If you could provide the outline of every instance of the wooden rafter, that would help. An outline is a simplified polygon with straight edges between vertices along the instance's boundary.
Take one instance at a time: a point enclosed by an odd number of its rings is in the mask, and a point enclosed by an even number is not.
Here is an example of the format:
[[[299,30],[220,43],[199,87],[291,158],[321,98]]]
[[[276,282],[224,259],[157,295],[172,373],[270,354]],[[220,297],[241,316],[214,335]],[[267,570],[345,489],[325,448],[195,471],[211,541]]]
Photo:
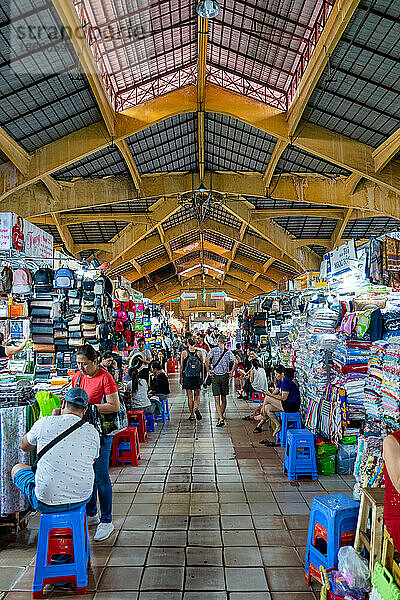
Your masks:
[[[277,165],[283,153],[289,144],[288,145],[288,141],[284,140],[278,139],[276,143],[272,154],[265,172],[263,177],[264,181],[265,187],[268,190]]]
[[[335,248],[339,244],[348,222],[351,216],[353,208],[349,208],[346,213],[342,220],[339,220],[331,237],[330,244],[330,249]]]
[[[376,173],[373,155],[374,148],[365,144],[303,120],[294,139],[289,135],[289,126],[284,115],[279,110],[207,82],[205,89],[205,111],[229,115],[273,136],[344,168],[397,193],[400,193],[400,164],[394,162],[380,172]],[[44,175],[50,174],[111,144],[127,137],[173,115],[189,112],[195,112],[197,108],[197,87],[189,86],[136,106],[117,116],[115,139],[111,137],[102,122],[91,125],[48,144],[34,152],[29,163],[29,174],[18,178],[17,184],[9,178],[5,181],[2,200],[13,191],[21,189],[37,181]],[[260,195],[264,195],[265,187],[261,176],[261,185],[264,191]]]
[[[372,155],[374,160],[375,170],[378,172],[383,169],[400,150],[400,127],[386,140],[374,150]]]

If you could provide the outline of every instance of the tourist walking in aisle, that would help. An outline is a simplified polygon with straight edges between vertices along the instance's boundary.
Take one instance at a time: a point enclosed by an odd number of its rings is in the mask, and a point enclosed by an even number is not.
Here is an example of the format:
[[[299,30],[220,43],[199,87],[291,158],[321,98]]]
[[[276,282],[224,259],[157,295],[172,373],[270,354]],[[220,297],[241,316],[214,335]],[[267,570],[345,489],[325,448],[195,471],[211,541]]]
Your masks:
[[[237,360],[230,349],[226,349],[226,338],[221,334],[218,338],[218,346],[210,350],[206,360],[206,368],[212,380],[212,391],[215,401],[215,405],[218,416],[217,428],[225,426],[224,415],[226,408],[226,398],[229,392],[229,383],[237,366]]]
[[[200,396],[200,390],[204,377],[204,364],[201,350],[196,349],[194,338],[189,338],[188,343],[188,348],[181,353],[180,366],[180,381],[183,390],[186,390],[189,411],[190,413],[189,420],[193,422],[196,418],[201,421],[202,416],[199,410]]]
[[[118,387],[112,375],[99,366],[97,352],[90,344],[86,344],[78,349],[76,360],[80,372],[75,374],[72,380],[72,388],[83,388],[89,396],[89,404],[95,405],[95,407],[100,414],[107,414],[119,412],[120,406]],[[98,525],[94,538],[97,542],[107,539],[115,529],[112,520],[112,488],[109,473],[109,464],[113,438],[109,435],[103,435],[99,457],[94,464],[95,478],[92,496],[87,505],[88,525]],[[100,520],[97,513],[97,496],[99,497],[100,507]]]

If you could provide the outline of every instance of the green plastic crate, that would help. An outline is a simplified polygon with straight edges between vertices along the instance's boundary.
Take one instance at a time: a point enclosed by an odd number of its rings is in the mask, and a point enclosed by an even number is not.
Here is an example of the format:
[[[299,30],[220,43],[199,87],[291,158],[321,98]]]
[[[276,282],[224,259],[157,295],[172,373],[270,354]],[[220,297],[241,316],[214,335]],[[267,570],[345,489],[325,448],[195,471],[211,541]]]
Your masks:
[[[375,565],[373,574],[372,579],[372,583],[374,587],[379,593],[382,596],[383,600],[400,600],[400,591],[394,582],[393,578],[389,571],[378,562]]]

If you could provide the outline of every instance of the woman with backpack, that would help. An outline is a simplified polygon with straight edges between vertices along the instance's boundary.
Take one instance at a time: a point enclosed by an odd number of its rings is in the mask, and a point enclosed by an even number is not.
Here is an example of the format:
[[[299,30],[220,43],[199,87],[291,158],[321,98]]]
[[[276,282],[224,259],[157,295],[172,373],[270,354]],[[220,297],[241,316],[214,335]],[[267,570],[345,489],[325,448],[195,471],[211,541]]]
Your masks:
[[[180,364],[180,382],[182,389],[186,391],[188,402],[188,406],[190,414],[189,421],[201,420],[202,416],[199,410],[200,395],[200,391],[204,376],[204,364],[201,350],[197,349],[193,338],[189,338],[187,348],[181,353]]]

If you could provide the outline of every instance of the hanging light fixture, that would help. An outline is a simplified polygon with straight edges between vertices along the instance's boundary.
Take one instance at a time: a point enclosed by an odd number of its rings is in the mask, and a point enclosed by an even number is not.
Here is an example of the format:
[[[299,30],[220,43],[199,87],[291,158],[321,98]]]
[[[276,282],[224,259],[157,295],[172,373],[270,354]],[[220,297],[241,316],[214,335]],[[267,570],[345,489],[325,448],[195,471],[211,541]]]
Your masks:
[[[204,18],[209,19],[216,17],[221,11],[221,7],[216,0],[200,0],[196,8],[196,11],[198,15]]]

